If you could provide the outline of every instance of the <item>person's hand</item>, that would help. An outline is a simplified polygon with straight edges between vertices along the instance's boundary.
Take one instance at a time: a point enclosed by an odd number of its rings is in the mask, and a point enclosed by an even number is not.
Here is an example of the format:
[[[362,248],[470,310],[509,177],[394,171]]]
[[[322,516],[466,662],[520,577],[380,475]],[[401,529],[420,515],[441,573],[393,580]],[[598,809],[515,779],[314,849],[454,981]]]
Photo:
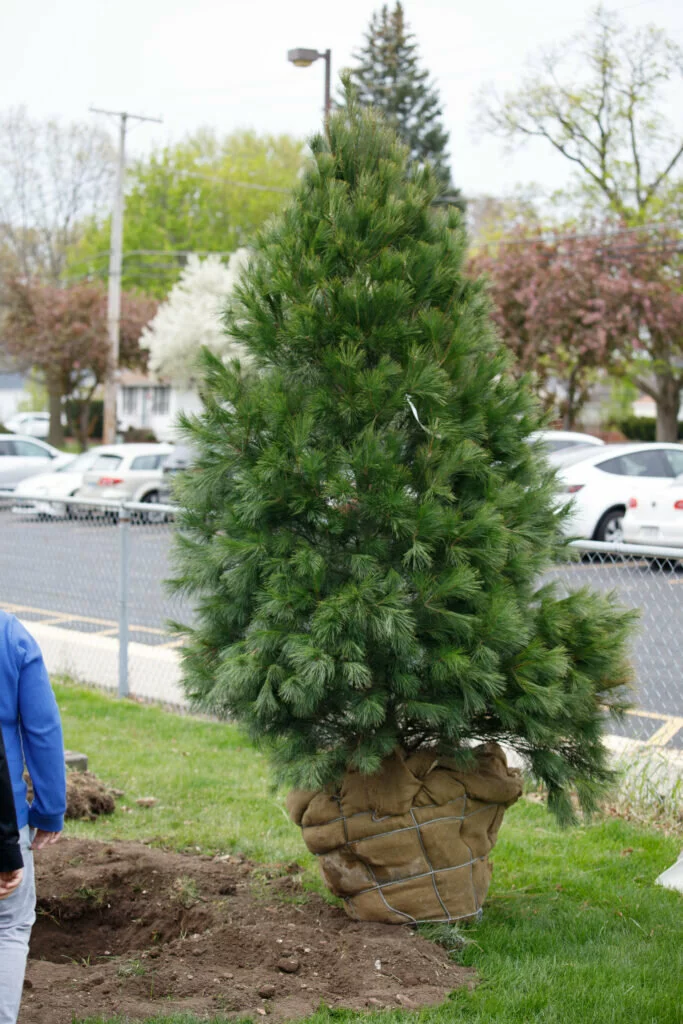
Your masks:
[[[59,840],[61,833],[59,832],[49,832],[41,829],[37,829],[30,848],[33,851],[39,851],[55,843]]]
[[[19,886],[23,877],[23,868],[8,872],[0,872],[0,901],[11,895]]]

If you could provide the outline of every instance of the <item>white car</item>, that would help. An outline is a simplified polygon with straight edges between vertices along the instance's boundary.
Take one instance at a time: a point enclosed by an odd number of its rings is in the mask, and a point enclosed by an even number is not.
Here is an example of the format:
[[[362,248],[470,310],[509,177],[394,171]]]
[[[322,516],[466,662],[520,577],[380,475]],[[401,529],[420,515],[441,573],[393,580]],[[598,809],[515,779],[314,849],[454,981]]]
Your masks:
[[[536,432],[531,435],[530,440],[542,442],[543,447],[548,454],[552,454],[556,452],[573,450],[580,446],[604,446],[605,442],[595,436],[580,432],[557,430],[545,430]]]
[[[35,475],[53,471],[73,460],[73,455],[62,452],[39,439],[12,434],[1,434],[0,439],[0,492],[13,492],[15,487],[23,480]]]
[[[44,439],[48,437],[50,422],[50,416],[49,412],[24,412],[22,413],[17,413],[6,421],[5,425],[7,429],[13,433]]]
[[[162,478],[162,467],[173,446],[169,444],[153,443],[125,443],[100,448],[97,459],[83,477],[83,482],[77,493],[78,498],[105,500],[119,502],[143,502],[153,504],[159,504],[159,490]]]
[[[60,517],[71,514],[72,509],[65,500],[75,495],[83,483],[84,474],[93,467],[100,454],[109,450],[104,447],[95,447],[77,456],[72,456],[70,461],[51,472],[38,474],[20,482],[14,490],[13,495],[15,502],[12,512],[22,515],[35,515],[41,517]]]
[[[557,470],[557,478],[563,496],[572,500],[573,513],[563,526],[567,534],[578,537],[618,543],[623,540],[623,519],[630,498],[638,491],[642,491],[644,483],[657,489],[671,483],[673,479],[683,473],[683,446],[673,443],[628,443],[606,445],[594,451],[583,448],[577,450],[573,457],[568,455]]]
[[[641,489],[630,498],[623,522],[623,534],[625,543],[683,548],[683,477],[680,478],[667,486],[649,491]]]

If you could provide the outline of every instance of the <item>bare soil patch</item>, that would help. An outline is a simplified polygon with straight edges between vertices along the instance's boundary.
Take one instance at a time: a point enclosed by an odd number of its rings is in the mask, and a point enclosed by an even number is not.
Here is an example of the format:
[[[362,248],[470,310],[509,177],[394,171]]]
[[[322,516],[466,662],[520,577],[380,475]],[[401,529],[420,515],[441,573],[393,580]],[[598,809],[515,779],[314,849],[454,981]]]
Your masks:
[[[201,1015],[267,1015],[278,1021],[304,1016],[323,1004],[360,1010],[403,1007],[407,1009],[440,1003],[452,989],[475,984],[474,971],[453,964],[445,951],[404,926],[356,923],[316,894],[304,891],[298,864],[261,867],[239,857],[212,858],[171,853],[137,843],[105,843],[69,839],[45,851],[36,859],[38,886],[38,917],[33,934],[20,1024],[71,1024],[73,1016],[120,1015],[136,1022],[160,1013],[192,1012]]]

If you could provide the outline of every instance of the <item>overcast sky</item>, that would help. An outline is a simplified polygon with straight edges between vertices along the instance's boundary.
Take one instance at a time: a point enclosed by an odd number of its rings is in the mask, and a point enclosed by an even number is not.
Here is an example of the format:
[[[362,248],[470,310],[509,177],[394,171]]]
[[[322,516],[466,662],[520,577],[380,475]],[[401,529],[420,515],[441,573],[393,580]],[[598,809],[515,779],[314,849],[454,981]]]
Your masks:
[[[139,125],[131,135],[131,150],[140,152],[153,144],[177,139],[203,124],[224,132],[241,127],[306,136],[319,126],[323,91],[323,63],[301,70],[286,62],[286,50],[298,46],[332,49],[334,78],[360,43],[372,11],[381,4],[369,0],[161,0],[0,0],[0,106],[25,105],[33,116],[56,115],[70,119],[87,118],[90,104],[164,117],[164,125]],[[404,0],[408,20],[419,41],[422,57],[440,88],[451,149],[454,180],[468,194],[508,195],[517,184],[535,182],[548,191],[567,183],[566,163],[538,143],[510,157],[496,140],[478,140],[475,132],[476,94],[489,81],[501,91],[514,86],[523,74],[527,56],[539,47],[577,32],[594,4],[588,0],[468,0]],[[617,0],[612,6],[632,27],[651,22],[664,29],[683,45],[683,3],[679,0]],[[678,94],[677,111],[683,110],[683,90]]]

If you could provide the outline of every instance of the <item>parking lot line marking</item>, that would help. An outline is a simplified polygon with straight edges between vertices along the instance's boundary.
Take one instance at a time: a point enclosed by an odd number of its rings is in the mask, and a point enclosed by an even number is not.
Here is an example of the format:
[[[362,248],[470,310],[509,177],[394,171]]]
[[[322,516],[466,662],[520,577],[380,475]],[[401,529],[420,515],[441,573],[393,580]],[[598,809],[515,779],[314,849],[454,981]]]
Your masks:
[[[57,625],[70,620],[73,617],[68,615],[62,614],[56,614],[44,619],[42,617],[40,620],[41,624],[50,625]]]
[[[658,712],[654,712],[636,708],[627,709],[627,714],[639,717],[649,718],[666,722],[670,721],[673,718],[677,718],[677,716],[673,716],[665,713]],[[683,717],[680,720],[683,725]]]
[[[96,635],[103,635],[110,631],[118,632],[118,624],[112,620],[108,620],[82,615],[78,613],[70,614],[28,606],[0,602],[0,608],[19,616],[24,612],[42,616],[41,623],[48,624],[48,619],[60,622],[71,621],[104,626],[103,632],[97,631]],[[129,624],[129,632],[140,632],[147,633],[157,636],[168,636],[167,631],[158,627],[152,627],[140,625]]]
[[[646,747],[664,746],[671,741],[683,726],[683,718],[677,718],[672,716],[669,721],[662,725],[645,743]]]

